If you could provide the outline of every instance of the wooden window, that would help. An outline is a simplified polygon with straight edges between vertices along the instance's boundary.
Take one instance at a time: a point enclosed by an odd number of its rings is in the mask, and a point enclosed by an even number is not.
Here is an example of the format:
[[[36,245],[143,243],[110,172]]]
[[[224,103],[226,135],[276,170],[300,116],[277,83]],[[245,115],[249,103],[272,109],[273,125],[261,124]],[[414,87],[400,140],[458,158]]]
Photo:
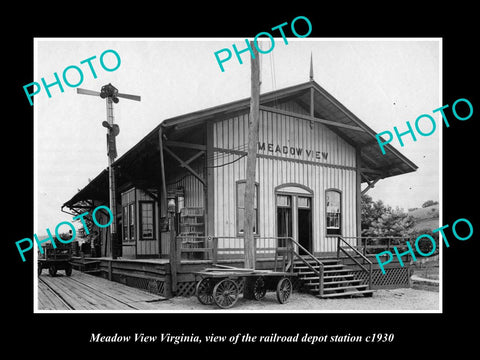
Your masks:
[[[128,213],[129,223],[129,240],[134,240],[135,238],[135,205],[136,204],[132,203],[128,205],[129,209]]]
[[[281,194],[277,195],[277,207],[291,207],[291,196],[285,195],[279,195]]]
[[[122,243],[130,244],[135,241],[136,235],[136,221],[135,204],[136,198],[135,193],[135,189],[131,188],[121,194],[122,214],[122,229],[121,233],[122,239]]]
[[[154,227],[154,221],[155,217],[154,212],[154,201],[143,201],[139,203],[140,205],[140,220],[139,224],[140,232],[140,240],[150,240],[154,239],[155,230]]]
[[[244,180],[236,182],[236,215],[237,235],[243,235],[244,231],[245,212],[244,201],[246,181]],[[255,184],[254,201],[254,216],[253,233],[258,235],[258,225],[257,227],[259,217],[258,210],[258,183]]]
[[[123,206],[123,210],[122,214],[123,216],[122,221],[123,231],[122,233],[123,237],[123,241],[126,242],[129,240],[128,225],[129,225],[128,220],[128,206]]]
[[[310,209],[311,205],[310,204],[311,199],[310,197],[306,197],[298,196],[297,201],[297,207],[299,208],[306,209]]]
[[[326,190],[326,227],[327,235],[340,235],[342,232],[341,225],[341,211],[342,213],[341,204],[341,192],[338,190]]]
[[[122,218],[123,233],[122,233],[124,242],[130,242],[135,240],[135,203],[131,203],[123,207]]]

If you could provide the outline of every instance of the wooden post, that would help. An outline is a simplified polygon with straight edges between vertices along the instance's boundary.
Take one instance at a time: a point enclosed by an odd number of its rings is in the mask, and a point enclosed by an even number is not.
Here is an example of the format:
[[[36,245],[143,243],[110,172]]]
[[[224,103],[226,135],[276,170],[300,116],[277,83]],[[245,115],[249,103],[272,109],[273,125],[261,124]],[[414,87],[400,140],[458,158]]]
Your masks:
[[[218,239],[217,237],[213,237],[212,240],[212,256],[213,264],[217,264],[218,260]]]
[[[255,177],[256,169],[256,159],[258,142],[259,120],[259,94],[260,90],[259,75],[259,56],[252,40],[250,44],[252,47],[254,56],[251,60],[251,92],[250,111],[249,124],[248,145],[245,192],[245,200],[244,204],[245,208],[244,234],[245,240],[244,239],[245,259],[244,264],[245,268],[255,268],[254,236],[253,232],[254,218]]]
[[[368,289],[371,290],[372,288],[372,263],[370,263],[369,266],[368,284],[369,285]]]
[[[112,260],[108,260],[108,280],[112,281]]]
[[[172,295],[175,295],[177,290],[177,249],[174,219],[174,214],[168,212],[169,219],[170,239],[170,243],[169,260],[170,264],[171,282],[172,280],[171,287]]]
[[[204,204],[205,210],[205,234],[210,237],[215,235],[214,230],[215,221],[214,215],[215,193],[214,188],[215,184],[214,167],[213,169],[214,163],[213,136],[214,133],[213,122],[208,121],[206,125],[206,137],[205,141],[206,145],[205,161],[206,169],[206,187]],[[213,246],[209,240],[208,246]]]
[[[159,148],[160,160],[161,176],[163,199],[163,203],[165,211],[165,216],[168,216],[167,211],[167,201],[168,203],[166,186],[165,173],[164,159],[163,148],[163,130],[161,125],[158,133],[159,139]]]
[[[253,229],[255,213],[254,210],[255,188],[256,159],[258,142],[259,120],[259,103],[260,83],[259,54],[252,40],[250,44],[253,50],[251,62],[251,94],[249,122],[248,145],[246,172],[246,179],[244,205],[245,209],[244,230],[244,252],[245,256],[244,263],[245,268],[255,269],[255,249]],[[253,277],[247,277],[245,282],[244,293],[244,297],[248,299],[253,298]]]
[[[319,296],[322,297],[324,293],[324,266],[325,265],[321,264],[319,266]]]
[[[361,156],[361,148],[357,146],[355,150],[356,152],[356,219],[357,245],[358,247],[358,240],[361,236],[362,231],[361,230],[361,218],[362,220],[361,211]]]
[[[336,249],[337,257],[337,261],[339,258],[340,246],[341,246],[340,242],[340,238],[338,236],[337,239],[337,251]]]
[[[162,204],[165,212],[165,219],[169,217],[167,206],[168,201],[167,196],[166,184],[165,175],[164,156],[163,151],[163,130],[161,126],[158,132],[159,152],[160,158],[161,180],[161,187],[163,195],[163,205],[160,199],[161,197],[159,193],[159,198],[160,210],[159,212],[160,218],[162,213]],[[161,250],[162,252],[161,246],[159,246],[159,257],[161,257]],[[159,245],[161,245],[161,235],[160,233]]]

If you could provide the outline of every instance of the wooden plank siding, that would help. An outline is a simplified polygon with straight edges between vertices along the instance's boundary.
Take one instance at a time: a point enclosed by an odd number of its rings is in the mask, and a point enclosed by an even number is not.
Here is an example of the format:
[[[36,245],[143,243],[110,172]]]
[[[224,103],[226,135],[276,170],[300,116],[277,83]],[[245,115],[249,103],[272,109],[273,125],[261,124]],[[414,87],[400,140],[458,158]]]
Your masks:
[[[167,171],[167,192],[182,187],[184,188],[184,207],[197,207],[204,208],[204,185],[194,176],[186,170],[183,174],[173,179],[168,179],[168,168]],[[168,256],[170,249],[170,232],[160,232],[161,242],[161,256],[164,257]],[[190,163],[191,168],[205,178],[205,160],[203,156]],[[166,209],[161,208],[160,216],[163,217],[167,216]],[[160,203],[163,203],[163,195],[162,193]]]
[[[276,200],[275,188],[283,184],[297,184],[305,186],[312,190],[313,251],[319,253],[336,251],[336,238],[326,236],[325,189],[339,189],[342,195],[342,236],[356,236],[356,157],[355,148],[342,139],[324,125],[307,120],[262,110],[260,114],[259,143],[256,177],[259,187],[259,237],[277,237]],[[214,170],[214,234],[219,237],[219,248],[243,248],[242,239],[222,239],[221,237],[237,237],[236,220],[236,182],[245,179],[246,159],[245,155],[248,133],[248,112],[228,119],[215,122],[213,126]],[[308,114],[306,110],[292,102],[274,105],[278,108],[302,114]],[[272,240],[262,246],[275,246]]]
[[[160,210],[158,202],[153,198],[141,189],[136,188],[132,188],[122,193],[122,203],[121,210],[127,204],[133,201],[135,204],[135,241],[123,242],[122,251],[122,257],[129,258],[158,256],[159,252],[159,219],[158,214]],[[140,234],[140,201],[154,201],[154,239],[141,239]],[[150,193],[156,194],[156,190],[149,190]],[[117,231],[123,233],[122,228]],[[122,217],[122,226],[125,220]]]
[[[138,205],[136,213],[137,219],[137,251],[137,257],[148,256],[154,256],[159,254],[159,222],[158,211],[159,213],[159,203],[150,196],[140,189],[136,189],[136,200]],[[150,240],[141,239],[140,234],[140,201],[154,201],[154,239]],[[151,192],[155,194],[157,192],[152,190]]]

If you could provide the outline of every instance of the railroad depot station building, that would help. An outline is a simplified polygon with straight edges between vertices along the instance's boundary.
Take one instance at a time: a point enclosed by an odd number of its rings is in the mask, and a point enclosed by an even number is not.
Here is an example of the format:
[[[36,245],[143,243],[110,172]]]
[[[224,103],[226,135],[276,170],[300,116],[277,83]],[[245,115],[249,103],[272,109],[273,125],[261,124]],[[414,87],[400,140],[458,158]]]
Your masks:
[[[245,187],[250,97],[241,100],[164,120],[132,148],[114,162],[116,185],[118,237],[121,244],[117,259],[112,259],[109,228],[101,229],[101,256],[91,260],[97,261],[97,269],[111,279],[168,295],[174,287],[176,295],[192,295],[195,282],[193,272],[214,262],[242,266],[243,253],[244,193]],[[273,268],[276,248],[281,237],[291,237],[297,244],[294,249],[301,255],[307,251],[320,259],[337,257],[338,236],[342,238],[345,246],[360,247],[361,193],[382,179],[414,171],[418,167],[390,145],[385,146],[386,154],[382,154],[375,137],[376,133],[312,79],[307,82],[260,95],[259,133],[256,168],[254,232],[256,236],[257,268]],[[93,210],[97,205],[109,205],[108,170],[104,170],[61,207],[75,214]],[[401,267],[392,262],[385,275],[373,264],[373,286],[393,286],[408,283],[409,276],[408,267]],[[174,242],[168,224],[167,201],[163,189],[175,199]],[[175,250],[180,260],[175,279],[170,275],[171,247],[179,245]]]

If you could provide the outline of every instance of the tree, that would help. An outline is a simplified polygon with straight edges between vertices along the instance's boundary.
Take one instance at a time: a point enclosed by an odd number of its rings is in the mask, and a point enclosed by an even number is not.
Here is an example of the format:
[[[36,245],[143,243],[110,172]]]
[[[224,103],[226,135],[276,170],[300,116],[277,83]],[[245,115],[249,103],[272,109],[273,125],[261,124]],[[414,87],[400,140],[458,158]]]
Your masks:
[[[394,209],[390,206],[384,204],[382,200],[374,201],[369,195],[362,195],[362,222],[361,226],[362,230],[362,236],[384,237],[399,236],[407,236],[411,234],[414,224],[413,218],[411,217],[401,209],[397,208]]]
[[[434,205],[438,204],[438,201],[429,200],[427,201],[422,204],[422,208],[423,208]]]
[[[364,194],[361,197],[361,223],[362,235],[365,230],[369,229],[373,221],[379,218],[385,211],[385,206],[381,200],[374,202],[372,198],[368,195]]]
[[[412,232],[411,237],[413,240],[414,238],[421,253],[425,254],[429,254],[435,246],[435,249],[432,255],[438,254],[439,250],[439,232],[432,233],[432,229],[425,228],[423,229],[419,229]],[[435,244],[434,246],[430,238],[424,237],[420,238],[418,242],[415,240],[422,235],[428,235],[434,239]],[[413,245],[413,241],[411,241],[412,247]]]

